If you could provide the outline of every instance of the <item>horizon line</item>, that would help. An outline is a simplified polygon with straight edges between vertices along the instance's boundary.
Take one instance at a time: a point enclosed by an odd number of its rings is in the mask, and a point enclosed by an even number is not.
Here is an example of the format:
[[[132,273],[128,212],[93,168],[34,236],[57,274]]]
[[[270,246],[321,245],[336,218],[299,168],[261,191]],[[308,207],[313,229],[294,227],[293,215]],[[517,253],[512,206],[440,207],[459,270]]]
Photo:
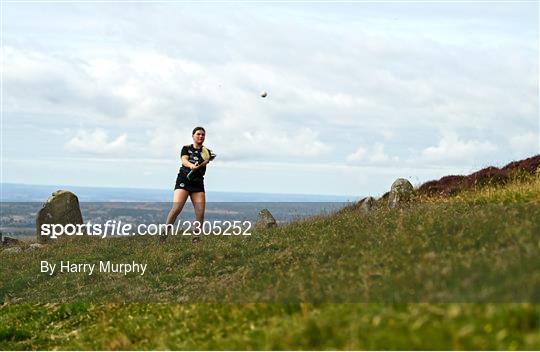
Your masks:
[[[78,185],[58,184],[32,184],[26,183],[4,182],[0,182],[0,186],[7,185],[37,186],[42,186],[49,187],[47,186],[64,187],[90,188],[109,189],[141,190],[162,191],[172,191],[172,190],[161,188],[128,187],[106,186],[82,186]],[[336,197],[345,197],[360,198],[363,196],[348,194],[329,194],[307,193],[288,193],[266,192],[257,191],[253,192],[233,191],[227,191],[207,190],[206,193],[223,193],[246,194],[276,195],[304,196],[313,196]]]

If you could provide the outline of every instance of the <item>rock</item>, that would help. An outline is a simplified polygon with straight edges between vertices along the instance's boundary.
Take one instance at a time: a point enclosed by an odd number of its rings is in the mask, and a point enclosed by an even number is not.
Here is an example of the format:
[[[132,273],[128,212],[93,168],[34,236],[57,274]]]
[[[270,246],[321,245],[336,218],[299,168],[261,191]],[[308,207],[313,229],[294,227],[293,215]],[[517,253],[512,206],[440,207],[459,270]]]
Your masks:
[[[3,250],[3,253],[19,253],[23,250],[19,247],[10,247]]]
[[[52,193],[52,196],[44,203],[42,208],[38,212],[36,220],[36,229],[37,239],[39,243],[45,243],[50,239],[46,236],[41,234],[41,224],[59,224],[63,225],[70,224],[82,224],[83,222],[82,215],[80,210],[79,203],[77,196],[71,192],[63,190],[59,190]]]
[[[388,205],[391,209],[399,206],[409,201],[413,193],[413,187],[411,183],[407,180],[402,178],[398,178],[392,185],[388,199]]]
[[[257,221],[255,226],[261,228],[267,228],[276,227],[277,223],[275,219],[268,209],[262,209],[258,214],[258,216]]]
[[[390,195],[390,191],[389,191],[385,193],[377,200],[377,203],[383,204],[388,203],[388,200]]]
[[[32,243],[29,247],[28,249],[31,250],[36,250],[41,249],[45,247],[45,245],[37,243]]]
[[[361,202],[360,209],[365,212],[369,212],[373,207],[375,203],[375,199],[373,197],[369,196],[370,197],[364,198]]]
[[[6,246],[10,246],[17,245],[21,242],[19,240],[14,238],[8,237],[3,237],[2,244],[2,245]]]

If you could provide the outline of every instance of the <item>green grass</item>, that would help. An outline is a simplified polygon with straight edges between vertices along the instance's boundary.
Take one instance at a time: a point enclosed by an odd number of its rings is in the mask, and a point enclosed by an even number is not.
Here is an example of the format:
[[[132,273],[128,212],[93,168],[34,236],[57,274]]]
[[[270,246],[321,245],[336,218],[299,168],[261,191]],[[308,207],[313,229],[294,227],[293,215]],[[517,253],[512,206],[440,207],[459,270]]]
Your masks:
[[[3,349],[200,349],[204,350],[221,349],[229,350],[244,349],[425,349],[536,349],[540,346],[539,323],[540,308],[536,305],[518,304],[494,305],[449,304],[443,305],[421,304],[393,305],[371,304],[258,304],[236,305],[201,304],[102,304],[32,305],[23,304],[4,306],[0,320],[0,334]]]
[[[351,208],[338,214],[300,221],[278,229],[254,231],[252,236],[219,238],[209,237],[196,244],[177,236],[161,247],[152,237],[112,240],[82,239],[62,241],[46,250],[12,255],[0,253],[0,295],[5,303],[0,309],[0,349],[425,349],[540,349],[540,343],[540,240],[540,178],[526,178],[504,186],[480,188],[446,199],[422,198],[407,208],[396,210],[379,209],[367,214]],[[148,271],[144,276],[111,274],[60,274],[49,277],[39,273],[39,260],[93,262],[103,259],[121,263],[133,260],[148,263]]]

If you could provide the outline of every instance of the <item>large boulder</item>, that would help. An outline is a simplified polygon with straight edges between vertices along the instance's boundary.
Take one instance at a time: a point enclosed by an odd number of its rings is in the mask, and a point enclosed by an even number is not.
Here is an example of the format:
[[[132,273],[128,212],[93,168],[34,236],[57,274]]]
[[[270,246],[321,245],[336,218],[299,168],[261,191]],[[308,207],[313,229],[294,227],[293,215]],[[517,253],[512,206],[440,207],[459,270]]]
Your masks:
[[[83,224],[83,221],[78,199],[76,195],[71,192],[63,190],[58,190],[51,195],[37,214],[36,223],[36,233],[38,242],[45,243],[49,240],[49,237],[41,234],[41,225],[46,224],[59,224],[63,225],[70,224]]]
[[[367,212],[371,211],[376,202],[374,198],[370,196],[366,198],[365,198],[361,201],[360,208],[362,211]]]
[[[263,228],[267,228],[276,227],[277,223],[275,219],[268,209],[262,209],[258,214],[257,221],[255,227]]]
[[[398,207],[404,203],[408,202],[411,198],[413,194],[413,187],[411,183],[407,180],[402,178],[398,178],[392,185],[388,199],[388,205],[390,208],[394,208]]]

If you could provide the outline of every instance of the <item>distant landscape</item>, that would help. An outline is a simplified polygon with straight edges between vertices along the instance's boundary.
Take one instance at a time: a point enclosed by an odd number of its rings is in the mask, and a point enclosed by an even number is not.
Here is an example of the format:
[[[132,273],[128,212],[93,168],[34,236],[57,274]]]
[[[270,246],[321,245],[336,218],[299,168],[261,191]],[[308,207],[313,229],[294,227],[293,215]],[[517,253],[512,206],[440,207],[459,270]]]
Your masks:
[[[69,190],[78,195],[84,222],[105,223],[108,219],[133,224],[158,224],[163,222],[171,206],[172,190],[119,188],[31,185],[4,183],[2,187],[2,203],[0,207],[0,230],[3,234],[14,237],[34,236],[36,215],[51,193],[59,189]],[[205,219],[209,221],[222,220],[220,221],[243,220],[255,221],[259,210],[266,208],[275,216],[278,223],[283,223],[311,216],[328,213],[343,207],[347,202],[360,199],[352,197],[317,195],[250,193],[207,192],[208,203]],[[188,203],[178,221],[194,220],[193,207]]]
[[[95,187],[87,187],[64,185],[35,185],[11,183],[1,183],[2,191],[0,195],[0,201],[5,202],[44,202],[55,191],[61,189],[67,190],[75,193],[78,197],[80,202],[168,202],[172,201],[173,190],[161,189],[123,188]],[[363,197],[356,195],[345,196],[335,195],[262,193],[249,193],[206,191],[207,202],[344,202],[358,200]]]

